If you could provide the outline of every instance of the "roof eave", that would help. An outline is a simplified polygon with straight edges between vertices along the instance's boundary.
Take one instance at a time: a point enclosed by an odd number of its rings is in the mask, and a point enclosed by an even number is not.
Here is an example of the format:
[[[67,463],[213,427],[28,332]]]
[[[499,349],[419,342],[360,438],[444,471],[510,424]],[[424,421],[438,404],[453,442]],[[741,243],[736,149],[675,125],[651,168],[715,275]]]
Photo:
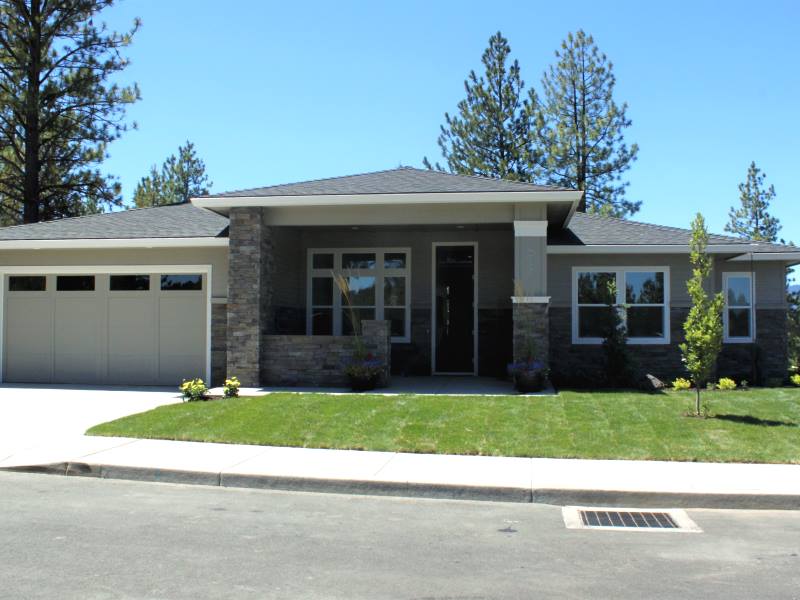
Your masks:
[[[143,248],[227,247],[230,240],[224,237],[186,237],[184,238],[129,238],[101,239],[97,238],[79,239],[0,240],[0,250],[37,250],[60,249],[81,249],[128,248],[132,249]]]
[[[688,245],[671,244],[667,245],[651,244],[632,244],[628,245],[620,244],[562,244],[552,244],[547,247],[547,254],[640,254],[644,253],[677,254],[686,254],[690,252]],[[719,254],[741,254],[747,251],[747,246],[742,244],[710,244],[707,248],[708,253]],[[753,252],[754,257],[762,254]],[[779,260],[774,258],[765,260]]]

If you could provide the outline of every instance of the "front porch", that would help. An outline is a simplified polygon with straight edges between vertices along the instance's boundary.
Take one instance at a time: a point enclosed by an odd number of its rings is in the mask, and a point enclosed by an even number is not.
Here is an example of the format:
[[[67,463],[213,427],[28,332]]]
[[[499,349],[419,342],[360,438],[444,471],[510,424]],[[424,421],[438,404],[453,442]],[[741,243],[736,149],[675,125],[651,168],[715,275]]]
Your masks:
[[[353,313],[356,323],[384,323],[388,338],[385,346],[378,327],[372,327],[368,342],[372,353],[386,361],[394,378],[440,375],[467,375],[492,378],[459,387],[465,393],[476,393],[492,380],[503,385],[502,394],[512,389],[504,381],[508,364],[533,352],[546,362],[548,342],[546,283],[546,221],[464,222],[442,223],[443,217],[422,219],[422,223],[393,225],[364,223],[356,218],[353,225],[328,225],[299,223],[285,216],[278,219],[268,209],[232,208],[230,216],[229,296],[227,306],[227,375],[237,375],[245,386],[338,386],[344,384],[343,368],[352,355]],[[336,284],[340,275],[349,290],[350,303]]]

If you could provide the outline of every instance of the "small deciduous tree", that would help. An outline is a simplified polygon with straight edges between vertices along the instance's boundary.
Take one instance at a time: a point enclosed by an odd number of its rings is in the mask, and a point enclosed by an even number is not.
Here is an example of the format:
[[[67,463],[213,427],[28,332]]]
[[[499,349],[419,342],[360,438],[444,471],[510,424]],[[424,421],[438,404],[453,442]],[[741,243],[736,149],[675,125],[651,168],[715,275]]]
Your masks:
[[[740,206],[735,210],[732,206],[729,212],[729,221],[725,226],[724,230],[740,237],[761,241],[773,242],[777,240],[781,226],[778,219],[769,214],[769,207],[776,194],[773,186],[766,187],[765,181],[766,175],[756,165],[754,161],[749,166],[745,182],[739,184]]]
[[[520,68],[516,60],[507,65],[511,50],[506,38],[498,32],[491,37],[482,58],[486,73],[480,77],[472,70],[464,84],[467,97],[458,103],[458,115],[445,114],[446,124],[442,126],[438,142],[450,172],[465,175],[477,175],[521,181],[534,181],[533,139],[534,115],[537,99],[532,89],[525,99],[524,92],[525,85],[520,75]],[[422,162],[429,168],[434,168],[426,157]],[[440,165],[436,164],[437,169],[444,170]]]
[[[705,287],[711,276],[712,270],[712,258],[707,254],[708,234],[703,215],[698,213],[692,224],[692,234],[690,244],[690,261],[692,265],[692,276],[686,284],[692,305],[684,325],[685,342],[680,345],[684,363],[691,377],[696,389],[695,415],[700,417],[701,411],[700,396],[701,388],[707,384],[711,377],[722,346],[723,332],[722,314],[724,305],[723,293],[709,294]]]
[[[613,281],[608,283],[608,297],[613,300],[607,305],[607,311],[605,327],[607,332],[602,345],[606,359],[606,378],[610,387],[627,387],[633,383],[633,371],[631,358],[628,346],[627,329],[623,315],[628,308],[624,305],[616,305],[617,287]]]
[[[160,171],[153,165],[148,176],[144,177],[137,185],[134,192],[134,204],[138,208],[188,202],[193,197],[208,193],[212,184],[205,171],[205,163],[197,157],[192,143],[188,141],[184,146],[179,147],[177,156],[171,155],[162,165]]]

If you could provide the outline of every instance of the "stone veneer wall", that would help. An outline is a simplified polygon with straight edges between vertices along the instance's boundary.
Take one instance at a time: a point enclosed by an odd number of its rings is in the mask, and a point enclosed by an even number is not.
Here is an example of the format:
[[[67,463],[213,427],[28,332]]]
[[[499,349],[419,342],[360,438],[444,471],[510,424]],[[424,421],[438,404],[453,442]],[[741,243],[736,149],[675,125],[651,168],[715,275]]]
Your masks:
[[[272,315],[273,263],[272,229],[264,224],[262,208],[234,208],[230,211],[228,316],[227,331],[227,373],[238,377],[243,386],[258,386],[260,382],[260,369],[264,359],[262,344],[263,334],[270,333],[274,322]]]
[[[212,386],[218,386],[223,384],[227,376],[227,304],[213,303],[211,306],[211,364],[212,378],[211,382]]]
[[[534,353],[533,358],[541,360],[547,364],[550,356],[550,336],[549,331],[550,327],[549,308],[549,303],[515,302],[513,306],[513,358],[515,362],[527,359],[532,346]]]
[[[717,377],[730,376],[740,382],[743,378],[751,383],[763,384],[772,379],[786,379],[788,364],[786,310],[758,309],[756,313],[757,344],[724,344],[717,365]],[[550,354],[552,378],[557,385],[583,387],[592,387],[603,381],[605,365],[605,355],[600,345],[572,345],[571,322],[571,307],[550,307]],[[632,355],[641,370],[669,383],[676,377],[687,377],[678,345],[685,340],[683,324],[688,314],[688,307],[672,307],[670,315],[671,341],[666,345],[631,345]]]
[[[353,338],[348,336],[264,335],[262,342],[265,359],[262,365],[261,374],[262,383],[266,385],[297,386],[343,386],[349,384],[342,369],[353,359],[354,347]],[[388,384],[391,365],[391,349],[389,321],[364,321],[362,338],[367,351],[378,360],[384,361],[386,368],[383,385]]]

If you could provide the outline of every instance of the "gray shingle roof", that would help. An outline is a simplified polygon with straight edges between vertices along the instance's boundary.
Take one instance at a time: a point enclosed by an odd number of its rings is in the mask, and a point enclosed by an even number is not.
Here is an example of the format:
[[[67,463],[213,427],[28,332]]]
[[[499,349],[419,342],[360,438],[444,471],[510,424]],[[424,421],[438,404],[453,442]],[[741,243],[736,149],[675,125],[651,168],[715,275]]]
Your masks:
[[[396,169],[295,183],[241,190],[205,196],[211,198],[287,196],[388,194],[423,193],[514,192],[571,191],[565,188],[538,185],[477,176],[458,175],[409,167],[401,167]]]
[[[673,245],[688,246],[691,236],[691,231],[687,229],[644,223],[622,219],[581,213],[575,213],[567,229],[548,231],[548,244],[553,245]],[[742,245],[742,252],[800,252],[800,248],[763,242],[755,242],[745,239],[729,236],[709,234],[709,244]]]
[[[187,204],[179,204],[157,207],[136,209],[76,217],[44,222],[0,228],[0,241],[17,240],[105,239],[166,238],[211,237],[227,235],[228,219],[212,211]]]

